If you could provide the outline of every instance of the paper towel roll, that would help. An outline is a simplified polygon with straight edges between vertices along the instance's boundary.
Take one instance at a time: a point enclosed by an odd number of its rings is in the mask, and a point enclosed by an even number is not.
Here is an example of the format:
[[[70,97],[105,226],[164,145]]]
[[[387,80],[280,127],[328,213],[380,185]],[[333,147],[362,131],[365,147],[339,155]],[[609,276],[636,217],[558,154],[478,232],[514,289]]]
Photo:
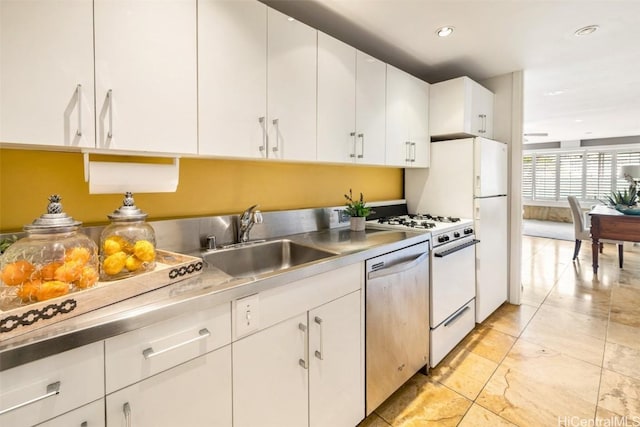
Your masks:
[[[179,170],[178,159],[174,159],[174,164],[123,163],[117,162],[88,162],[88,178],[90,194],[121,194],[127,191],[138,193],[175,192],[179,181]]]

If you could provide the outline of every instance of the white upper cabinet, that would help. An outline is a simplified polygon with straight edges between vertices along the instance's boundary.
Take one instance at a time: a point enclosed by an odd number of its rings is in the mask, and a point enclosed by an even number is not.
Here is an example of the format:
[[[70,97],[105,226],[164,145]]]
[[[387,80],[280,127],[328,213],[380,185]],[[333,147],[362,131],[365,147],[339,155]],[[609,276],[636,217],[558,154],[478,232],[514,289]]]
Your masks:
[[[403,71],[387,64],[387,94],[386,125],[386,164],[391,166],[412,167],[429,167],[429,85]]]
[[[355,163],[383,165],[385,153],[385,64],[365,54],[346,44],[323,33],[318,33],[318,160],[323,161],[345,163]]]
[[[356,158],[358,162],[374,165],[385,165],[385,132],[386,90],[386,64],[358,50],[357,55],[356,102],[356,113],[357,149]]]
[[[200,0],[198,4],[198,28],[199,122],[199,154],[246,158],[267,158],[266,146],[267,46],[267,6],[257,1],[234,1]]]
[[[316,160],[316,87],[317,55],[317,31],[312,28],[273,9],[268,8],[268,37],[267,100],[268,157],[286,160],[309,161]]]
[[[91,0],[62,0],[58,1],[42,0],[25,1],[21,0],[1,0],[0,8],[0,142],[75,147],[95,147],[94,116],[93,51],[93,6]]]
[[[95,34],[95,60],[97,135],[97,148],[103,148],[155,152],[197,153],[197,121],[196,0],[94,0]]]
[[[468,77],[461,77],[431,85],[430,102],[430,115],[431,135],[439,140],[462,136],[480,136],[488,138],[493,138],[494,102],[494,94]]]
[[[343,163],[356,161],[356,49],[319,31],[318,36],[318,92],[317,96],[318,108],[317,114],[318,132],[317,152],[319,161],[338,162]]]

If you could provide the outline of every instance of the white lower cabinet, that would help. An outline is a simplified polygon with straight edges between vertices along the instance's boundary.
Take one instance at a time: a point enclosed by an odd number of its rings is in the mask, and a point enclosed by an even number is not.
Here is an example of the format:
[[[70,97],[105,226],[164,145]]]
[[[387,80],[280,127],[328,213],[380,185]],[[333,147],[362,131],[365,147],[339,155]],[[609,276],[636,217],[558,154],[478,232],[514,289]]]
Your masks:
[[[309,427],[336,426],[355,426],[364,416],[364,380],[362,364],[361,331],[361,292],[357,291],[312,310],[309,313]]]
[[[0,372],[0,426],[9,426],[13,427],[32,426],[73,410],[104,396],[104,352],[103,342],[96,342]]]
[[[233,397],[234,427],[283,427],[288,426],[302,427],[308,424],[308,372],[301,362],[306,363],[306,332],[299,327],[306,327],[307,315],[304,313],[233,343]]]
[[[64,414],[46,422],[37,425],[37,427],[105,427],[105,407],[104,398],[96,401]]]
[[[357,291],[293,317],[233,343],[233,393],[234,427],[294,427],[311,426],[354,427],[364,416],[364,392],[361,337],[361,292]]]
[[[232,427],[231,396],[231,347],[228,345],[219,349],[141,381],[107,396],[106,401],[106,417],[108,427],[142,426],[165,427],[187,426],[192,427]]]

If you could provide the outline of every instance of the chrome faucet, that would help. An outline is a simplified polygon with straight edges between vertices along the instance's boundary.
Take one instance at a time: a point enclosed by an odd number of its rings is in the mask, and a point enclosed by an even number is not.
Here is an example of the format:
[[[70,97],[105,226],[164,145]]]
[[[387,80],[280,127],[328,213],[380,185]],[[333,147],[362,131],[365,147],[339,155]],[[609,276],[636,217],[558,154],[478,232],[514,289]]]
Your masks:
[[[249,233],[254,224],[259,224],[263,223],[263,219],[262,215],[260,211],[256,209],[259,205],[253,205],[245,210],[240,217],[239,221],[238,240],[239,243],[244,243],[249,241]]]

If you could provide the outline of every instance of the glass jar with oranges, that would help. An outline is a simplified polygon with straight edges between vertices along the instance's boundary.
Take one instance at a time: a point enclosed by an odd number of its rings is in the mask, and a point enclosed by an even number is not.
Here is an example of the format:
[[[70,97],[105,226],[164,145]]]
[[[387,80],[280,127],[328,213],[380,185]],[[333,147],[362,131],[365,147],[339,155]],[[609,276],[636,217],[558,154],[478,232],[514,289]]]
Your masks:
[[[49,199],[47,212],[28,225],[23,226],[27,236],[17,241],[7,248],[0,259],[0,306],[6,309],[39,301],[43,301],[68,294],[70,292],[94,286],[99,279],[98,248],[94,241],[80,231],[81,222],[75,220],[63,212],[60,195],[51,195]]]
[[[100,239],[100,280],[115,280],[150,271],[155,268],[156,252],[155,248],[156,242],[154,229],[144,221],[148,215],[135,206],[132,193],[126,192],[125,196],[121,207],[108,216],[112,223],[103,229]]]

